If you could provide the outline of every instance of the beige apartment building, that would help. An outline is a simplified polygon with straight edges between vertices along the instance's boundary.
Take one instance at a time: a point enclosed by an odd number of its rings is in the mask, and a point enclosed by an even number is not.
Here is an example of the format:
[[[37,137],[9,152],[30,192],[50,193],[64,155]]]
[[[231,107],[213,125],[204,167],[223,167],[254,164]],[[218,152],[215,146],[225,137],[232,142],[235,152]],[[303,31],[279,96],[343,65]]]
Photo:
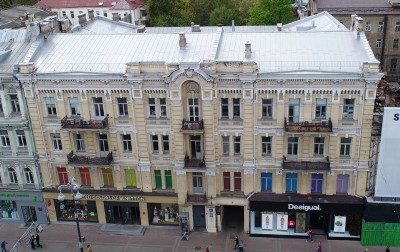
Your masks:
[[[44,184],[43,194],[51,222],[73,220],[77,215],[80,220],[102,223],[153,225],[179,225],[193,230],[206,229],[209,233],[232,227],[255,235],[304,235],[308,227],[338,237],[359,237],[367,178],[372,115],[377,84],[382,76],[361,27],[361,20],[356,18],[355,30],[298,32],[277,26],[267,31],[257,28],[253,31],[231,31],[218,27],[201,32],[112,35],[51,34],[19,68],[18,77],[24,89]],[[74,211],[70,193],[63,192],[69,201],[59,203],[57,186],[74,178],[82,185],[80,191],[85,196],[78,204],[78,211]],[[326,12],[291,25],[315,27],[328,20],[335,29],[341,25]]]

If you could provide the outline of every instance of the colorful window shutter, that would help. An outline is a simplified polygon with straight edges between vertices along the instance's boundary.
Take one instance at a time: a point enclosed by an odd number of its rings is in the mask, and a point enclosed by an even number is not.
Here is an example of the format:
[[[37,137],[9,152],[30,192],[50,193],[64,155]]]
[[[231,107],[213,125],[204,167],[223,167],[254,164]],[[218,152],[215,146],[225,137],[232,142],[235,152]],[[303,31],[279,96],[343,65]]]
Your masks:
[[[160,170],[156,170],[154,171],[155,175],[155,185],[156,189],[161,189],[162,187],[162,183],[161,172]]]
[[[170,170],[166,170],[165,173],[165,178],[166,188],[168,189],[172,189],[172,174]]]
[[[125,170],[126,184],[127,187],[137,187],[136,178],[136,174],[135,170]]]

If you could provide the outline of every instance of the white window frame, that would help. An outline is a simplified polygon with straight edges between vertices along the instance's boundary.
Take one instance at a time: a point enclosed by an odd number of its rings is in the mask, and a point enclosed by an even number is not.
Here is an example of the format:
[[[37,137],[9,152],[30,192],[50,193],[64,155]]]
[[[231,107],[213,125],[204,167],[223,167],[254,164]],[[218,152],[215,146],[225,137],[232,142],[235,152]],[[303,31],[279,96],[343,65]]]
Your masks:
[[[222,98],[220,99],[221,103],[221,118],[229,118],[229,99],[227,98]],[[222,108],[226,108],[227,114],[228,115],[224,115],[223,112],[224,109]],[[223,100],[225,102],[226,101],[227,103],[226,104],[224,103],[223,104]]]
[[[106,134],[98,134],[99,151],[102,152],[109,152],[108,135]]]
[[[97,117],[104,117],[105,115],[104,103],[102,98],[100,97],[96,97],[92,99],[93,104],[93,108],[94,116]],[[102,102],[99,102],[100,101]]]
[[[223,136],[221,137],[222,145],[222,155],[227,156],[231,155],[230,154],[230,137],[228,136]]]
[[[57,110],[55,101],[54,97],[46,97],[44,98],[45,102],[46,110],[46,115],[50,117],[58,116],[57,115]]]
[[[85,142],[84,135],[81,133],[78,133],[74,134],[74,136],[75,148],[77,152],[84,152],[85,150]]]
[[[287,142],[287,155],[290,156],[298,156],[299,154],[299,137],[288,137]],[[297,141],[294,141],[295,139]],[[293,141],[291,141],[292,139]]]
[[[346,98],[343,100],[343,104],[342,117],[344,119],[354,119],[355,113],[355,107],[356,100],[353,98]],[[345,102],[352,100],[353,102],[352,104],[348,103]]]
[[[367,32],[371,31],[372,23],[369,21],[367,21],[365,25],[365,31]]]
[[[18,97],[18,95],[14,94],[10,94],[10,101],[13,114],[14,113],[20,113],[21,111],[19,102]]]
[[[262,155],[265,156],[271,156],[272,154],[272,137],[270,137],[262,136],[261,140],[262,144]],[[268,151],[269,150],[271,151]]]
[[[273,103],[273,99],[262,99],[262,118],[265,119],[273,119],[273,109],[274,105]]]
[[[151,118],[155,118],[157,117],[156,108],[156,98],[148,98],[148,109],[149,117]]]
[[[18,146],[21,147],[27,147],[27,141],[25,133],[25,131],[21,130],[17,130],[16,133],[17,138],[18,142]],[[22,133],[23,131],[23,134],[18,134],[21,133]]]
[[[382,39],[377,39],[376,42],[376,48],[381,48],[382,46]]]
[[[14,168],[11,167],[7,169],[9,175],[10,183],[13,184],[18,184],[18,176],[15,168]]]
[[[129,134],[125,134],[127,135],[122,134],[121,137],[123,149],[124,152],[131,152],[132,150],[132,144],[131,135]]]
[[[340,156],[345,157],[349,157],[351,156],[352,146],[352,139],[351,137],[345,138],[347,137],[342,137],[340,143]],[[345,140],[350,142],[343,142],[344,140]],[[343,148],[343,153],[342,151]],[[349,154],[346,154],[347,153]]]
[[[55,151],[62,151],[63,147],[62,148],[62,143],[60,134],[56,133],[57,134],[52,134],[51,138],[52,136],[53,146]]]
[[[395,27],[395,31],[398,32],[400,31],[400,21],[397,21]]]
[[[169,136],[170,135],[164,135],[161,137],[162,141],[162,148],[163,148],[162,150],[164,154],[168,154],[170,151]]]
[[[121,98],[117,98],[117,102],[118,116],[122,117],[129,116],[128,105],[127,98],[123,97]]]
[[[241,136],[233,136],[234,151],[234,155],[241,155]],[[237,151],[237,147],[238,149],[240,151]]]
[[[159,139],[158,135],[151,135],[150,137],[152,149],[153,153],[159,153],[160,148],[159,147]]]
[[[239,98],[233,98],[232,101],[232,114],[233,118],[241,118],[241,99]],[[235,116],[235,112],[239,114],[237,114]]]
[[[80,110],[79,99],[76,97],[73,97],[69,98],[69,107],[71,116],[80,116]]]
[[[314,140],[314,155],[317,156],[323,156],[325,152],[325,137],[315,137]],[[317,142],[317,138],[318,139],[322,140],[322,142]]]
[[[382,21],[380,22],[378,22],[377,30],[378,32],[382,32],[384,27],[384,22]]]
[[[199,102],[200,102],[198,98],[188,98],[188,102],[187,104],[189,121],[196,122],[200,121],[200,106]],[[192,101],[192,105],[191,103]]]
[[[32,169],[26,167],[25,169],[24,167],[25,183],[28,184],[34,184],[35,182],[34,183],[34,178]]]
[[[10,137],[9,139],[8,131],[4,130],[1,130],[0,133],[0,141],[1,147],[9,147],[11,146]]]
[[[327,99],[325,98],[318,98],[316,99],[315,114],[315,119],[321,119],[323,120],[327,118]],[[323,112],[323,109],[325,114],[323,115],[322,116]]]
[[[167,99],[165,98],[159,98],[159,107],[160,105],[159,109],[160,117],[165,118],[169,117],[168,116],[167,107]]]

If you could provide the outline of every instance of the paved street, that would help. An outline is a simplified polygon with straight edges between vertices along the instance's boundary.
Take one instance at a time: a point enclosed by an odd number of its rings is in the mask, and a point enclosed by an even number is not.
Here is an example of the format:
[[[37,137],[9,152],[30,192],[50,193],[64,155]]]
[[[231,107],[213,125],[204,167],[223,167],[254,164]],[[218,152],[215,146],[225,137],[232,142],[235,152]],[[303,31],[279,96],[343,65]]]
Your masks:
[[[101,226],[97,224],[89,225],[84,223],[81,227],[82,235],[86,236],[85,249],[87,244],[91,244],[94,252],[126,252],[130,251],[139,252],[186,252],[205,251],[206,247],[210,248],[210,252],[222,252],[233,251],[234,244],[232,238],[234,234],[222,232],[211,234],[200,232],[193,232],[189,241],[182,241],[178,229],[168,229],[148,228],[144,236],[131,236],[102,234],[98,232]],[[316,243],[321,240],[323,252],[363,252],[365,248],[361,246],[358,241],[344,241],[328,240],[323,236],[315,236],[316,242],[312,243],[308,243],[303,239],[268,238],[264,237],[249,237],[245,234],[239,234],[239,237],[243,240],[246,245],[245,252],[269,251],[281,252],[298,252],[315,251]],[[71,251],[78,251],[77,240],[77,233],[75,223],[69,224],[54,224],[47,226],[41,234],[41,242],[45,247],[36,250],[43,252],[48,251],[56,252]],[[18,225],[10,224],[0,224],[0,239],[9,242],[8,249],[27,230],[18,228]],[[385,247],[368,247],[368,252],[385,252]],[[18,252],[25,251],[31,251],[31,247],[19,247]],[[400,248],[392,248],[391,252],[400,252]]]

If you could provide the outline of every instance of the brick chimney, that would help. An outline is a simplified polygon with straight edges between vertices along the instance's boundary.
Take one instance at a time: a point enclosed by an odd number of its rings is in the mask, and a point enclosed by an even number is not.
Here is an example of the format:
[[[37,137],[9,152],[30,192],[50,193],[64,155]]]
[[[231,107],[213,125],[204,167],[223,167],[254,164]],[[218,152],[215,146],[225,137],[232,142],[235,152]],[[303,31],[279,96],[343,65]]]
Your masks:
[[[251,49],[251,44],[248,40],[245,44],[245,56],[246,58],[250,58],[251,56],[251,52],[252,54]]]
[[[47,39],[52,30],[51,23],[46,21],[45,22],[41,22],[40,25],[39,23],[41,32],[43,34],[45,39]]]
[[[86,14],[84,13],[80,13],[82,14],[78,14],[78,17],[79,23],[82,27],[86,25],[87,23]]]
[[[282,31],[282,23],[278,23],[277,26],[277,31]]]
[[[364,31],[363,23],[363,19],[362,18],[358,16],[353,14],[352,16],[351,14],[351,23],[350,30],[353,30],[356,35],[357,39],[361,38],[360,37],[360,33]]]
[[[117,21],[118,23],[120,21],[120,17],[118,13],[112,13],[112,17],[113,21]]]
[[[141,25],[137,27],[137,33],[144,33],[146,30],[146,26],[145,25]]]
[[[60,17],[58,20],[59,24],[60,24],[60,28],[61,32],[65,33],[70,32],[71,32],[71,24],[68,18],[64,17]]]
[[[94,10],[92,9],[88,9],[88,14],[89,20],[93,20],[94,18]]]
[[[179,47],[181,48],[185,48],[186,46],[186,39],[184,31],[183,33],[182,31],[179,35]]]

